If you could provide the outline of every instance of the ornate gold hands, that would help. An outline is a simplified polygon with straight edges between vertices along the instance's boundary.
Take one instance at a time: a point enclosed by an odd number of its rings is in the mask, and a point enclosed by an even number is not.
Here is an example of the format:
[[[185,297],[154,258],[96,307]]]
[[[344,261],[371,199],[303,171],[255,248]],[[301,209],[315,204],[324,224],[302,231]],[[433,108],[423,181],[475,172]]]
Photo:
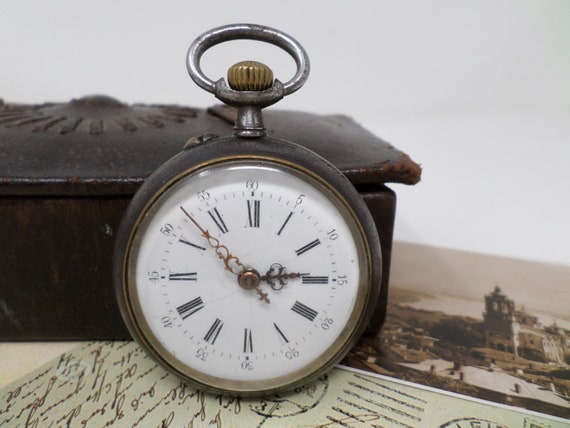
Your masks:
[[[205,239],[206,238],[209,244],[214,250],[219,259],[223,261],[226,270],[227,270],[238,277],[238,284],[245,289],[255,289],[260,299],[269,304],[270,302],[267,293],[263,292],[259,286],[260,280],[261,279],[259,275],[255,270],[246,268],[244,264],[240,262],[239,258],[232,254],[226,246],[221,244],[219,240],[211,235],[208,230],[204,229],[183,207],[179,207],[184,213],[200,231]]]
[[[222,245],[219,240],[211,235],[208,230],[205,230],[183,207],[180,207],[184,213],[202,233],[202,236],[207,239],[209,244],[218,256],[224,263],[225,269],[236,275],[239,275],[245,271],[246,267],[240,262],[239,258],[233,255],[226,246]]]
[[[298,278],[302,276],[309,275],[308,273],[292,273],[286,272],[287,269],[279,263],[273,263],[270,267],[266,274],[260,277],[260,281],[265,281],[270,285],[273,290],[278,291],[282,289],[287,283],[287,279],[293,279]]]

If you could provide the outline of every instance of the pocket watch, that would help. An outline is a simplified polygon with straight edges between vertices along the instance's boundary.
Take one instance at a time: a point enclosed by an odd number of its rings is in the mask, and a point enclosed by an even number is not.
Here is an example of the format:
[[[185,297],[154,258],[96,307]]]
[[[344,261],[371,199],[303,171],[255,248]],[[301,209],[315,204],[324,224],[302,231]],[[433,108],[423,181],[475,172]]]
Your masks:
[[[266,136],[261,110],[303,86],[310,70],[306,52],[293,37],[271,28],[246,23],[216,28],[201,35],[189,48],[187,60],[189,75],[201,87],[238,110],[233,136],[222,137],[208,134],[189,140],[184,149],[157,169],[138,190],[125,213],[120,226],[115,247],[114,281],[120,309],[132,336],[150,356],[167,369],[204,390],[251,396],[292,389],[307,383],[331,368],[343,358],[366,328],[377,301],[381,280],[381,254],[379,236],[370,212],[356,189],[336,167],[315,153],[295,143]],[[285,50],[298,65],[294,77],[282,84],[267,66],[250,60],[231,67],[226,78],[214,82],[204,75],[199,64],[202,54],[211,47],[233,39],[249,39],[269,43]]]

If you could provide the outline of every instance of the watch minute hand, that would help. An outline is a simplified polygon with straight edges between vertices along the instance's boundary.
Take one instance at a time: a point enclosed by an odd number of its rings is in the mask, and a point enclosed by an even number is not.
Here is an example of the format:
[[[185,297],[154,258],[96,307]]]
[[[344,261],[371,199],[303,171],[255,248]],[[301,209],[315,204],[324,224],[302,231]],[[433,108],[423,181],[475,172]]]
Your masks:
[[[211,235],[208,230],[204,229],[182,206],[180,208],[183,212],[202,233],[202,236],[207,239],[209,244],[214,250],[218,257],[223,261],[226,270],[227,270],[238,277],[238,284],[243,288],[249,290],[254,289],[258,295],[259,299],[269,304],[270,302],[267,293],[264,293],[259,286],[259,275],[255,272],[248,270],[244,264],[240,262],[239,258],[233,255],[226,246],[222,245],[219,240]]]
[[[208,230],[203,228],[183,207],[179,207],[183,212],[202,233],[202,236],[206,239],[217,255],[224,263],[225,269],[238,276],[244,272],[245,272],[246,268],[244,264],[240,262],[239,258],[233,255],[226,246],[221,244],[219,240],[211,235]]]

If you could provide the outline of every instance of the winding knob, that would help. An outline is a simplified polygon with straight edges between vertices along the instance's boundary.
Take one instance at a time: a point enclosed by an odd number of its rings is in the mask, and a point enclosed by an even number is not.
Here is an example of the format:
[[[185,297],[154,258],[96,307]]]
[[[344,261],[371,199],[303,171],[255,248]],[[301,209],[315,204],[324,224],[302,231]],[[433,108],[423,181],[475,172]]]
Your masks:
[[[273,84],[274,78],[272,70],[266,65],[256,61],[242,61],[230,67],[227,74],[228,82],[231,89],[238,91],[262,91],[270,88]]]

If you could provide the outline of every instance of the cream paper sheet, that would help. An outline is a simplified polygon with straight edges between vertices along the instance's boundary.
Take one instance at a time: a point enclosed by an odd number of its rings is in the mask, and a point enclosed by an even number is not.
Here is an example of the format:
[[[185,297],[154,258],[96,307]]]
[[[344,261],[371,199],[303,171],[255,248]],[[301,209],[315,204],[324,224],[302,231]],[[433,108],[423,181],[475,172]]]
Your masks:
[[[158,366],[133,342],[86,342],[17,380],[0,389],[0,427],[163,427],[352,427],[525,428],[553,428],[570,426],[569,421],[440,391],[386,377],[346,368],[338,367],[312,384],[289,393],[262,398],[238,398],[200,392]]]

